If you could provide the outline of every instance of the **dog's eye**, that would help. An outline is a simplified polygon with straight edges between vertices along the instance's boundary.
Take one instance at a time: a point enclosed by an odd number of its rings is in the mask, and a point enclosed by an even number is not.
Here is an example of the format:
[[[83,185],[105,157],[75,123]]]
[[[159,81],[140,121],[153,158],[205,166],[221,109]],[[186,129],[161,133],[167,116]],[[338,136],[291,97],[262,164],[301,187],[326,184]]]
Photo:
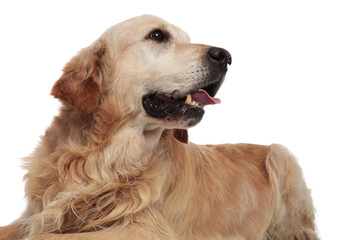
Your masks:
[[[153,31],[149,34],[148,38],[152,40],[153,40],[160,42],[164,42],[162,41],[166,40],[166,35],[159,29]]]

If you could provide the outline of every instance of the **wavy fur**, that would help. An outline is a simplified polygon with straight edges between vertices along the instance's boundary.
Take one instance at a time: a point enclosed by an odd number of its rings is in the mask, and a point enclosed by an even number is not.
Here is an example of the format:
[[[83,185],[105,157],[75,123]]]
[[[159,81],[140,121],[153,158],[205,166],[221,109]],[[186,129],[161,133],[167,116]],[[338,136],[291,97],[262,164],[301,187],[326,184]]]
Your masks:
[[[9,226],[0,228],[0,240],[29,239],[33,240],[138,239],[217,240],[221,239],[278,240],[290,239],[297,240],[313,240],[318,238],[315,232],[314,213],[310,192],[306,186],[295,157],[280,145],[264,146],[245,144],[208,145],[204,146],[188,143],[184,121],[164,121],[148,117],[141,106],[141,97],[151,89],[171,91],[191,84],[196,75],[190,77],[188,68],[201,65],[208,46],[189,43],[187,34],[162,20],[151,16],[142,16],[119,24],[111,28],[89,47],[84,49],[65,66],[63,74],[52,89],[52,95],[60,100],[63,105],[34,152],[23,161],[27,173],[24,178],[28,206],[22,217]],[[151,42],[144,37],[150,31],[157,28],[165,29],[171,40],[164,45]]]

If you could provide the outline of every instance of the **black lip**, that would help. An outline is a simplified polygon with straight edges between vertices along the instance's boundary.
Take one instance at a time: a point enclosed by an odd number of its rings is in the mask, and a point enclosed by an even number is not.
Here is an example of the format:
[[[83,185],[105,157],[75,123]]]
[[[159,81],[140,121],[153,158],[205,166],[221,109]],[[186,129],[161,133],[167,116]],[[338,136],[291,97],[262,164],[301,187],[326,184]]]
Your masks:
[[[162,94],[148,94],[143,97],[142,101],[143,107],[148,115],[154,118],[160,119],[164,119],[169,121],[180,120],[187,120],[191,119],[197,122],[201,120],[205,112],[202,108],[200,108],[186,104],[184,98],[175,98],[166,96]]]

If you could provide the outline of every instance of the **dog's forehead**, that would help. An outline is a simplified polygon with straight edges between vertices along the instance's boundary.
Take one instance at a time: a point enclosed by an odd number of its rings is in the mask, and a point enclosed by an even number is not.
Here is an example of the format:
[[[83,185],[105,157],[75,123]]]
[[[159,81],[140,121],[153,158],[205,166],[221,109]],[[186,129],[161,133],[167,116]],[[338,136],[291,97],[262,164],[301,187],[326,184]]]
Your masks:
[[[141,29],[142,34],[145,34],[154,29],[160,29],[164,31],[167,31],[176,41],[183,42],[190,42],[190,38],[189,35],[178,27],[158,17],[151,15],[145,15],[134,18],[134,24],[137,25],[135,22],[139,22],[141,26],[140,30]]]
[[[122,22],[108,29],[103,35],[111,35],[115,37],[122,38],[126,37],[132,40],[138,40],[143,38],[153,30],[156,29],[160,29],[169,33],[174,40],[180,42],[190,42],[190,38],[189,35],[178,27],[169,23],[166,21],[158,17],[150,15],[143,15],[138,17],[132,18]]]

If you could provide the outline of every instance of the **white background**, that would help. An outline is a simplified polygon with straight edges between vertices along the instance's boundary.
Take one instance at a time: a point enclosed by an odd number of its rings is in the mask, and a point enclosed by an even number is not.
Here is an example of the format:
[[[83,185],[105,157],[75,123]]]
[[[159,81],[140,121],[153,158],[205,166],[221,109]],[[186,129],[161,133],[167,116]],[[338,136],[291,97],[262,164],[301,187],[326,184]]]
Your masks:
[[[207,107],[203,121],[189,133],[191,141],[198,143],[244,142],[262,144],[280,143],[288,147],[299,159],[308,185],[312,190],[317,213],[317,224],[322,238],[328,240],[359,239],[360,189],[359,155],[360,149],[360,12],[359,1],[306,0],[300,1],[231,1],[134,1],[63,1],[4,1],[0,3],[0,150],[0,225],[6,225],[19,216],[25,206],[22,179],[24,172],[20,167],[20,159],[30,154],[57,111],[59,104],[49,94],[52,84],[59,78],[63,65],[82,48],[91,44],[106,28],[125,19],[146,13],[157,15],[187,31],[194,42],[205,43],[228,49],[234,58],[226,80],[218,95],[222,100],[221,105]]]

